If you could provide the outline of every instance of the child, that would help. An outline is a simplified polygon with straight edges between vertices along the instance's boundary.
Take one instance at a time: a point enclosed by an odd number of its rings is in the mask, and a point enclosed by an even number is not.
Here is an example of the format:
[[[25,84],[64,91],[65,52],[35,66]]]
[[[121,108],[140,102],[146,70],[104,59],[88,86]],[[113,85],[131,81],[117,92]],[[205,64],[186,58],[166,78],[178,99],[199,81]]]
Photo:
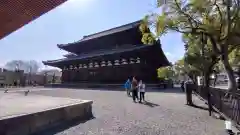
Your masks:
[[[138,87],[140,94],[140,101],[139,101],[141,104],[142,100],[145,101],[145,85],[142,81],[141,79],[138,86]]]

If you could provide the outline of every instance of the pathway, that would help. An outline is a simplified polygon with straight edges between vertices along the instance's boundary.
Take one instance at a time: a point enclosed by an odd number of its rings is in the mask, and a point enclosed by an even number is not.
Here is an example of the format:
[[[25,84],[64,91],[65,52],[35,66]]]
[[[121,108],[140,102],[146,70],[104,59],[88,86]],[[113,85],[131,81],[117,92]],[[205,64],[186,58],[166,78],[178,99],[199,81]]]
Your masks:
[[[185,105],[185,95],[181,93],[174,93],[174,91],[168,92],[150,92],[146,94],[147,101],[152,102],[146,105],[132,102],[131,98],[127,97],[125,92],[117,91],[109,91],[65,89],[53,89],[55,90],[34,91],[30,93],[58,97],[78,98],[85,99],[90,99],[94,101],[93,110],[95,118],[84,123],[79,124],[64,130],[60,131],[56,129],[50,130],[45,133],[41,133],[41,135],[50,135],[54,134],[59,135],[114,135],[120,134],[129,135],[226,135],[224,128],[224,122],[208,116],[208,112],[203,109],[193,108]],[[199,106],[206,107],[206,105],[196,97],[194,97],[194,102]]]

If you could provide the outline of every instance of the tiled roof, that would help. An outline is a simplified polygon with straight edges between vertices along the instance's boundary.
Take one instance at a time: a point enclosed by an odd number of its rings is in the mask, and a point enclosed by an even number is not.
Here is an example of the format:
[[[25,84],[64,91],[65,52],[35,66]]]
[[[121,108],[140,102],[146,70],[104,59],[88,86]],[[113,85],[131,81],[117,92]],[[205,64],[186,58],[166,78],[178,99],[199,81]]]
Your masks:
[[[78,60],[86,59],[96,57],[107,55],[110,55],[118,53],[127,52],[128,52],[141,49],[153,46],[151,45],[137,45],[139,46],[135,46],[131,48],[115,49],[110,50],[106,51],[107,50],[101,50],[94,52],[86,54],[79,55],[75,57],[71,58],[65,58],[56,60],[44,61],[42,62],[46,65],[49,64],[53,64],[55,63],[67,61]]]
[[[128,30],[132,28],[138,27],[140,25],[141,21],[140,19],[139,21],[137,21],[124,25],[117,27],[107,30],[93,34],[85,36],[80,40],[79,41],[67,44],[59,44],[58,47],[61,47],[59,48],[73,44],[79,43],[85,41],[86,41],[97,38],[109,35],[116,33],[122,32]]]
[[[69,54],[62,55],[67,58],[76,57],[78,55],[71,53],[67,53]]]
[[[1,39],[14,31],[20,28],[26,24],[37,18],[47,12],[58,6],[68,0],[0,0],[0,39]]]

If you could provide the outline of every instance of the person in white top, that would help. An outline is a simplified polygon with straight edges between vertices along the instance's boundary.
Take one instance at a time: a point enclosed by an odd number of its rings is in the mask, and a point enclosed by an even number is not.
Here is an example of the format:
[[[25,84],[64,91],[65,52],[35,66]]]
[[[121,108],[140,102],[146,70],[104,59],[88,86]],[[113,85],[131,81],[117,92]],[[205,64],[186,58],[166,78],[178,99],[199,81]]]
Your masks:
[[[140,101],[139,101],[141,104],[142,100],[145,101],[145,84],[141,81],[143,80],[140,80],[138,86],[138,90],[140,93]]]

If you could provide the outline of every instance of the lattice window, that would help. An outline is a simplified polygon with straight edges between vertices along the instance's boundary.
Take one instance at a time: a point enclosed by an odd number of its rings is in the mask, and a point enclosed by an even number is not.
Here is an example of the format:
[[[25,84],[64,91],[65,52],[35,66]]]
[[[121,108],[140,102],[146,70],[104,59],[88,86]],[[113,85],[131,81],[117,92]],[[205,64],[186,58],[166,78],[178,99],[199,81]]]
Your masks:
[[[136,59],[136,63],[141,63],[141,61],[139,57]]]
[[[134,64],[135,62],[133,58],[130,58],[130,64]]]
[[[102,67],[106,66],[106,62],[104,61],[102,61],[101,64]]]
[[[114,63],[114,65],[120,65],[120,64],[119,60],[115,60]]]
[[[99,67],[99,66],[98,62],[95,62],[94,65],[94,67]]]
[[[93,63],[89,63],[89,68],[92,68],[93,67]]]
[[[84,63],[83,68],[87,68],[87,65],[85,64]]]
[[[79,69],[83,68],[82,67],[82,64],[79,64]]]
[[[109,60],[107,66],[112,66],[112,62],[110,61]]]
[[[122,59],[121,61],[123,65],[129,64],[128,63],[126,59]]]

